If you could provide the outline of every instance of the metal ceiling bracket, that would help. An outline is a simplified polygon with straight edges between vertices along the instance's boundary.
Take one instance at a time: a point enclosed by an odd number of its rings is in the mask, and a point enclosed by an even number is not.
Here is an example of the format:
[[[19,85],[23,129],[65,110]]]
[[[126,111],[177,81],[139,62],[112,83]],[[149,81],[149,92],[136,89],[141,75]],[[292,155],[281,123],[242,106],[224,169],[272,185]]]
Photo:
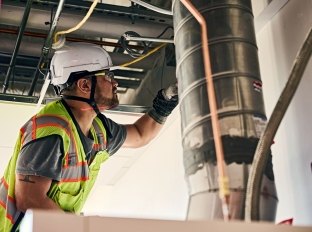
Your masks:
[[[146,41],[153,42],[170,43],[174,43],[174,40],[172,39],[163,39],[159,38],[143,37],[139,37],[131,36],[126,34],[125,36],[124,36],[127,41]]]

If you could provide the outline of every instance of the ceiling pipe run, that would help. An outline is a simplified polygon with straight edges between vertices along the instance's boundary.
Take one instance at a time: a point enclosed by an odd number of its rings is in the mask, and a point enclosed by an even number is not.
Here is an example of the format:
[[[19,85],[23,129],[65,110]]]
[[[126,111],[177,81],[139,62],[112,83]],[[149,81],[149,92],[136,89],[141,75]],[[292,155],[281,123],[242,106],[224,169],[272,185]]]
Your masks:
[[[82,42],[91,43],[104,46],[117,47],[122,47],[120,43],[117,43],[105,41],[96,40],[81,38],[74,37],[70,37],[66,36],[66,41],[73,42]],[[24,36],[26,36],[38,38],[46,38],[47,36],[48,35],[44,33],[32,32],[28,31],[24,31]],[[15,35],[18,34],[18,31],[13,29],[0,28],[0,33],[7,34],[11,34]],[[135,45],[130,45],[129,43],[128,47],[132,49],[137,49],[142,50],[145,49],[141,46]],[[163,41],[159,41],[157,42],[161,42]],[[152,40],[147,40],[150,41]]]
[[[156,37],[163,32],[165,28],[172,25],[172,19],[168,18],[163,20],[156,20],[156,18],[144,19],[135,16],[135,10],[133,13],[134,16],[126,15],[121,12],[120,14],[94,12],[85,24],[77,31],[72,34],[77,35],[91,37],[101,37],[105,38],[118,39],[127,31],[134,31],[144,37]],[[43,7],[36,5],[38,6],[33,7],[28,21],[27,28],[37,30],[48,31],[50,26],[49,24],[50,20],[50,7]],[[8,3],[2,5],[0,17],[0,21],[2,25],[16,26],[20,25],[24,9],[24,6],[9,5]],[[64,8],[58,24],[58,30],[65,30],[74,26],[82,19],[85,14],[85,11],[79,10],[78,7]],[[165,38],[170,38],[173,33],[169,30],[162,36]]]
[[[27,56],[38,57],[41,55],[41,48],[44,41],[43,39],[34,37],[28,37],[24,37],[19,50],[19,55],[23,55]],[[2,36],[0,33],[0,53],[4,53],[11,54],[14,49],[14,41],[15,37],[12,35]],[[159,52],[156,52],[142,60],[138,62],[131,65],[130,68],[137,68],[147,70],[153,68],[153,62],[155,58],[159,56]],[[113,65],[121,65],[132,61],[134,59],[127,54],[120,53],[110,52],[109,53],[112,59]]]

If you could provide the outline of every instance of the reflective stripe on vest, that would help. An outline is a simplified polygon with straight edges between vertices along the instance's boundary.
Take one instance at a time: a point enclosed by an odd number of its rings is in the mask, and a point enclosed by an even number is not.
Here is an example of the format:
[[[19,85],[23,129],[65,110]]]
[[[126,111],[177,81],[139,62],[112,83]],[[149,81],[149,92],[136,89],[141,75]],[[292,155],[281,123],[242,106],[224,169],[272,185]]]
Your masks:
[[[0,182],[0,206],[2,206],[6,211],[6,216],[11,222],[13,224],[15,223],[19,215],[20,211],[17,210],[15,204],[15,199],[12,197],[8,195],[8,189],[9,187],[6,181],[5,181],[3,177]]]
[[[88,166],[87,162],[79,162],[77,155],[78,154],[77,150],[77,143],[75,139],[71,129],[70,124],[67,120],[56,115],[51,115],[45,114],[43,115],[35,116],[21,129],[22,135],[22,146],[32,141],[37,138],[36,134],[36,130],[41,129],[48,130],[49,127],[54,127],[65,132],[68,137],[70,141],[69,145],[69,149],[65,155],[65,161],[61,175],[61,182],[76,182],[88,180]]]
[[[67,120],[56,115],[50,115],[44,114],[46,115],[34,116],[33,116],[29,123],[28,123],[21,129],[22,135],[22,146],[36,139],[37,139],[36,130],[40,128],[56,127],[64,131],[71,141],[69,149],[67,154],[66,153],[65,155],[67,158],[65,166],[68,165],[76,165],[78,157],[77,156],[77,147],[76,142],[73,135],[70,127],[70,123]],[[76,159],[74,159],[68,155],[69,154],[75,154]],[[68,159],[71,158],[70,160]]]
[[[87,162],[80,162],[75,165],[77,166],[63,166],[62,174],[61,175],[61,179],[60,183],[63,182],[74,182],[85,181],[89,179],[89,175],[88,166]]]
[[[95,119],[92,124],[94,128],[96,135],[95,137],[94,135],[94,142],[93,149],[96,151],[105,150],[106,148],[107,142],[106,137],[102,132],[102,131],[99,125],[99,122],[96,121],[100,119]]]
[[[84,181],[88,180],[88,166],[87,162],[78,162],[77,151],[77,144],[71,129],[70,127],[70,123],[65,119],[56,115],[51,115],[46,114],[32,117],[31,121],[24,126],[21,130],[22,134],[22,146],[32,141],[37,138],[36,134],[36,130],[39,128],[55,127],[64,131],[71,141],[69,149],[66,155],[65,164],[64,164],[60,182],[73,182]],[[95,151],[106,150],[106,137],[103,133],[101,129],[98,121],[96,121],[100,119],[95,119],[92,124],[96,134],[94,137],[94,143],[93,148]]]

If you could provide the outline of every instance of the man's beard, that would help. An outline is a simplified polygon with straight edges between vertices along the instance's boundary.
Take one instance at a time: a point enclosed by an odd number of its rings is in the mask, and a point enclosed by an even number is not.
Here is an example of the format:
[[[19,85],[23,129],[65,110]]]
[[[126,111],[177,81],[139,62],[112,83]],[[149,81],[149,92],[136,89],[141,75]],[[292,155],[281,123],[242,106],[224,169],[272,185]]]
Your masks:
[[[95,100],[97,104],[100,109],[101,111],[101,108],[110,109],[111,109],[119,105],[119,100],[117,95],[115,93],[112,98],[102,97],[96,97]]]

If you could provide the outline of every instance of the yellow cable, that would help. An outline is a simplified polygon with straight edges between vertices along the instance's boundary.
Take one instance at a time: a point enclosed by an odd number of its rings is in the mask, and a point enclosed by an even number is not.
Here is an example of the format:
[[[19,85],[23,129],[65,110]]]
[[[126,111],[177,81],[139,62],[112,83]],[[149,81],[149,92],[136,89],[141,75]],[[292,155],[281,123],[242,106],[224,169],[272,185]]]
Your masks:
[[[74,27],[65,31],[60,31],[55,34],[54,39],[54,43],[58,42],[57,41],[58,36],[63,34],[67,34],[72,32],[78,29],[85,23],[92,13],[94,9],[99,1],[100,0],[94,0],[94,1],[88,11],[84,18],[83,18],[81,22],[80,22]]]
[[[134,60],[124,64],[120,65],[120,67],[126,67],[140,61],[150,55],[154,53],[158,50],[166,45],[166,43],[164,43],[159,46],[155,48],[146,54]]]

